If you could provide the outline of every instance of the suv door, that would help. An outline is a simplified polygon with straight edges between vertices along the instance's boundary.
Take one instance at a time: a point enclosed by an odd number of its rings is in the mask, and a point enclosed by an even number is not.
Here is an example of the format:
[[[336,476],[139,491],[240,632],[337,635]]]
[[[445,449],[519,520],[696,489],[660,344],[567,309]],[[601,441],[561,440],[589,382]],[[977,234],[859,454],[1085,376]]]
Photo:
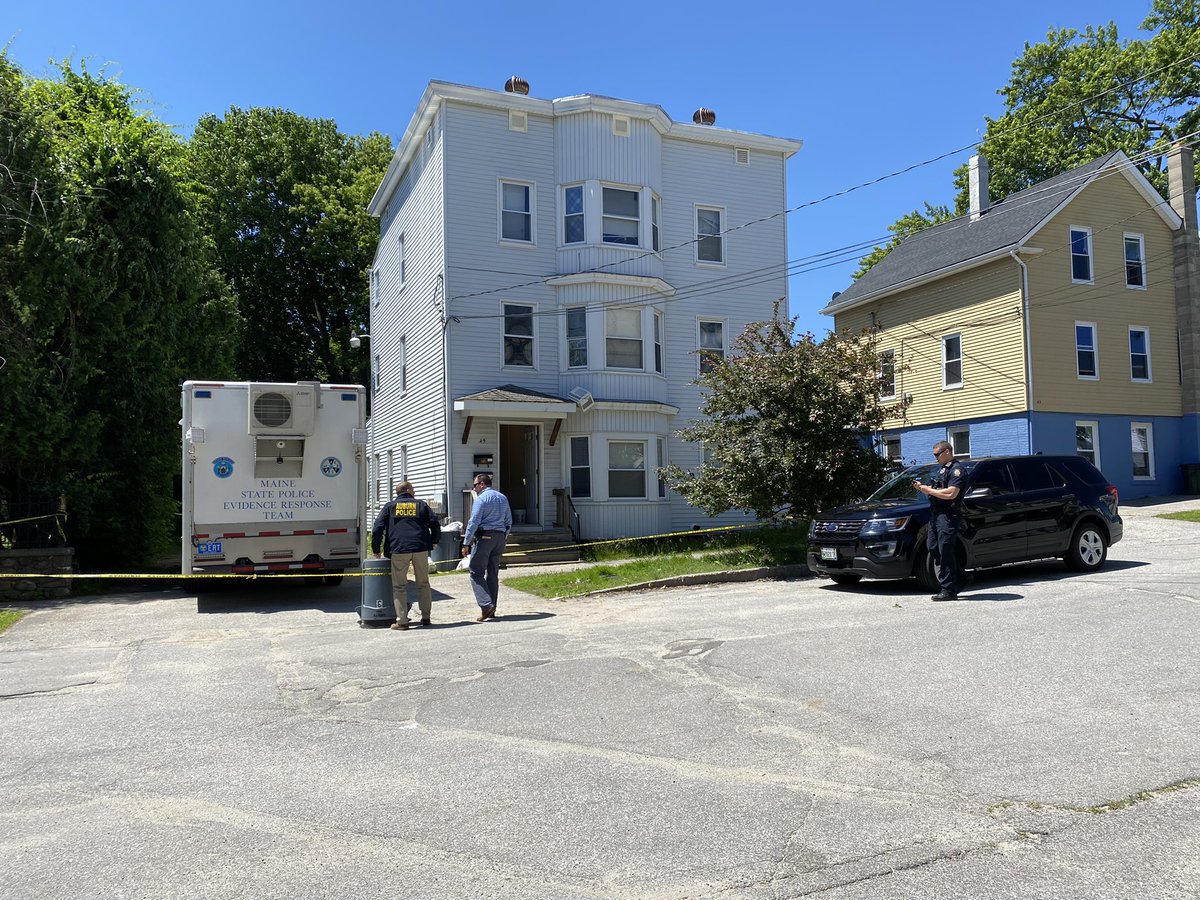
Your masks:
[[[1027,543],[1027,560],[1061,555],[1063,521],[1067,519],[1068,486],[1064,477],[1047,465],[1045,460],[1037,457],[1026,457],[1009,460],[1017,491],[1016,500],[1021,504]]]
[[[1022,510],[1016,498],[1012,476],[1005,460],[990,460],[981,462],[976,466],[967,484],[962,505],[964,526],[963,535],[972,552],[972,565],[982,567],[1026,558],[1027,548],[1026,527]]]

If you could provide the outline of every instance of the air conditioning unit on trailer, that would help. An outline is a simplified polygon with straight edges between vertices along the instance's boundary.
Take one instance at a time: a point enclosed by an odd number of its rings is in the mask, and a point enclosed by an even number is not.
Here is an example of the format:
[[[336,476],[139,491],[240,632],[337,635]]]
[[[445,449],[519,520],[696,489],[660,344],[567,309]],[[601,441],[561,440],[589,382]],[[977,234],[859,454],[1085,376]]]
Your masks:
[[[251,385],[248,407],[248,433],[252,435],[267,434],[308,435],[313,432],[315,410],[319,402],[319,383],[313,382],[293,385]]]

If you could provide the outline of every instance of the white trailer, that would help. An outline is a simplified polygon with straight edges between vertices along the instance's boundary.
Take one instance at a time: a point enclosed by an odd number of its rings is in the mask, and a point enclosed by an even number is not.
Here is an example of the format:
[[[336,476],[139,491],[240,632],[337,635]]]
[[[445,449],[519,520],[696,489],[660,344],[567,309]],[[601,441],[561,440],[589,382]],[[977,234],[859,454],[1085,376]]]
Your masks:
[[[182,387],[182,574],[218,573],[252,574],[307,572],[336,584],[344,571],[357,567],[364,552],[363,520],[366,491],[365,389],[358,385],[324,385],[316,382],[270,383],[186,381]]]

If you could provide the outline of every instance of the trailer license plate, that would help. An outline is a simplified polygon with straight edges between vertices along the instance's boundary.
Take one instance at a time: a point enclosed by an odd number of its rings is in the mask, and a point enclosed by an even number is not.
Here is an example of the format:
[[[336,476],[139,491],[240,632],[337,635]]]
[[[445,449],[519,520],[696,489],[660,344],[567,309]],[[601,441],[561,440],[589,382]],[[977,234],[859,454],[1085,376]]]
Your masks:
[[[821,559],[824,561],[836,561],[838,557],[837,549],[832,547],[823,547],[821,550]]]
[[[222,542],[207,542],[197,544],[197,555],[203,556],[208,555],[220,555],[222,552]]]

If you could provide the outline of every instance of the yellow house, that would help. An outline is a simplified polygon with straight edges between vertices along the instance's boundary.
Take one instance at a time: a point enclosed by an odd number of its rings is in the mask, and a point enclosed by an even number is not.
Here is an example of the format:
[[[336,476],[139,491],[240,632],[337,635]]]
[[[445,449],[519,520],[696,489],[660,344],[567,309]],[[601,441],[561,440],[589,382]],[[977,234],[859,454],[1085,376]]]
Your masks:
[[[986,160],[971,159],[971,213],[910,236],[825,308],[839,330],[875,329],[880,349],[882,398],[909,400],[901,417],[887,421],[880,436],[883,453],[902,463],[929,460],[934,441],[949,440],[958,456],[1075,452],[1096,463],[1125,498],[1179,492],[1184,487],[1181,465],[1198,461],[1197,392],[1200,312],[1194,168],[1190,149],[1177,144],[1170,155],[1172,202],[1166,202],[1121,150],[992,203],[988,198]]]

